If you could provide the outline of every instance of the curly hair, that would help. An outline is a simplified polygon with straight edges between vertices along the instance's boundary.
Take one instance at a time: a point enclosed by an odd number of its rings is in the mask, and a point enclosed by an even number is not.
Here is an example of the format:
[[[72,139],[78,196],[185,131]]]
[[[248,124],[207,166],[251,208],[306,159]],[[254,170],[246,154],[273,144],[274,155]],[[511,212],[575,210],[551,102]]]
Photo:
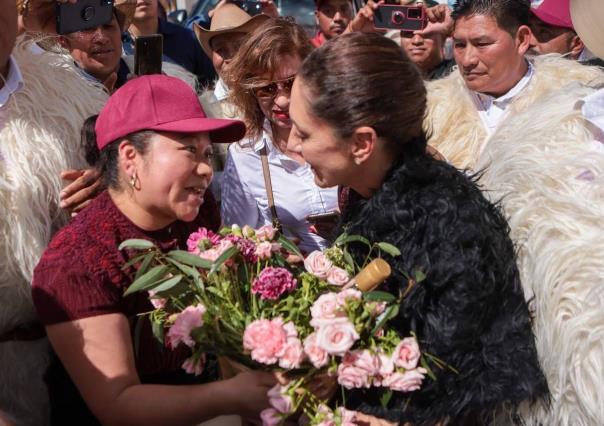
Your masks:
[[[234,57],[225,76],[226,83],[230,89],[230,100],[241,112],[248,131],[248,136],[257,137],[261,134],[264,120],[264,116],[252,89],[262,86],[271,81],[278,71],[282,58],[288,56],[299,57],[302,61],[309,55],[314,48],[303,28],[291,20],[284,18],[274,18],[268,20],[253,31]]]

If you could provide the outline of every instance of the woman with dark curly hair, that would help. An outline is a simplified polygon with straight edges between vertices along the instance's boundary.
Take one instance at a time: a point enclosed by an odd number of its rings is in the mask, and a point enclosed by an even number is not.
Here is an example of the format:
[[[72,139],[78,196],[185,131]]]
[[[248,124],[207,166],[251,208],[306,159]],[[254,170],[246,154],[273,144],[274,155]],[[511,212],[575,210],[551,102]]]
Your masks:
[[[321,187],[346,186],[351,188],[349,203],[343,214],[343,229],[350,234],[362,235],[372,241],[387,241],[396,246],[403,255],[388,259],[394,272],[383,287],[392,293],[407,292],[394,323],[403,336],[415,332],[423,351],[439,358],[452,368],[431,368],[438,379],[426,381],[420,390],[409,394],[395,392],[385,408],[380,402],[375,388],[351,391],[346,399],[349,406],[372,416],[403,424],[424,425],[476,425],[489,423],[498,415],[510,415],[512,419],[519,404],[548,397],[548,388],[537,358],[529,313],[519,278],[513,244],[508,235],[508,225],[497,207],[488,202],[471,179],[453,167],[426,154],[427,135],[422,127],[426,106],[426,92],[419,71],[395,43],[379,35],[355,33],[339,37],[313,52],[304,62],[293,87],[290,111],[293,123],[289,148],[298,151],[313,168],[316,183]],[[419,271],[427,276],[417,285],[405,277]],[[366,255],[365,246],[352,246],[355,256]]]

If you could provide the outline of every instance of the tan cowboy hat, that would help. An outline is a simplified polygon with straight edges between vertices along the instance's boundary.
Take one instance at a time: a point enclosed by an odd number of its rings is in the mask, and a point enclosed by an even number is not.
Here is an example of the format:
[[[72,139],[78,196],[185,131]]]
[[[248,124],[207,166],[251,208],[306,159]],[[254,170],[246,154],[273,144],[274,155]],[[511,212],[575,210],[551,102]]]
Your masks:
[[[56,20],[56,0],[16,0],[17,8],[20,15],[36,19],[40,27],[44,27],[51,21]],[[114,0],[114,9],[120,28],[124,31],[128,28],[134,15],[136,7],[136,0]]]
[[[571,0],[571,16],[574,27],[577,33],[588,49],[598,57],[604,59],[604,0]]]
[[[210,26],[210,30],[206,30],[195,22],[194,29],[195,33],[205,53],[210,57],[212,56],[212,49],[210,43],[211,39],[218,35],[228,33],[248,33],[252,31],[262,23],[269,19],[269,16],[262,14],[251,16],[234,4],[227,3],[215,10]]]

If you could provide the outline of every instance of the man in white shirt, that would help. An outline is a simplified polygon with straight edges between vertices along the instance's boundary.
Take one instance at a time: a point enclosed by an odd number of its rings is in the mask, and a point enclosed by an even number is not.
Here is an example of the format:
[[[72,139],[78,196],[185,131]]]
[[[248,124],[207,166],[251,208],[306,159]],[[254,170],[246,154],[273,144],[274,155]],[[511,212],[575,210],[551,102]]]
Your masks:
[[[84,80],[67,57],[43,51],[33,52],[31,42],[21,37],[17,39],[17,10],[14,0],[0,0],[0,130],[0,398],[0,413],[6,414],[18,425],[44,425],[49,422],[48,395],[43,376],[49,361],[49,346],[42,327],[37,321],[30,294],[30,284],[33,270],[53,233],[68,220],[70,214],[59,208],[59,197],[63,184],[59,175],[62,170],[85,166],[84,155],[80,145],[79,132],[85,118],[98,112],[108,97],[102,89]]]
[[[530,46],[531,32],[527,25],[530,14],[529,2],[525,0],[460,0],[453,9],[454,27],[454,54],[458,67],[449,77],[428,83],[428,116],[425,123],[432,133],[430,144],[439,151],[456,167],[474,170],[480,156],[489,140],[493,139],[500,125],[514,113],[521,111],[548,93],[573,81],[592,84],[604,81],[604,75],[599,69],[586,67],[564,58],[547,56],[535,58],[531,64],[524,56]]]

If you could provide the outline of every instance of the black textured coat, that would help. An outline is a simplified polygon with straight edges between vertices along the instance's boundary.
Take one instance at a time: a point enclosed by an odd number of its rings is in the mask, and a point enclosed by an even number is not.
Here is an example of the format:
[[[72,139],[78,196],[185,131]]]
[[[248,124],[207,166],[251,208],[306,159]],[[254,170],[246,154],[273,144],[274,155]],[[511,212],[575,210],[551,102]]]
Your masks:
[[[513,410],[519,403],[548,397],[547,384],[538,362],[528,308],[519,279],[514,248],[508,234],[508,225],[498,208],[487,201],[472,180],[451,166],[423,155],[416,155],[393,167],[381,187],[368,201],[353,193],[343,216],[344,229],[350,234],[361,235],[373,242],[387,241],[399,248],[403,256],[388,259],[394,273],[382,288],[397,294],[408,285],[403,273],[424,272],[428,278],[413,287],[401,304],[399,316],[393,322],[403,337],[412,331],[416,333],[423,351],[438,357],[457,370],[459,375],[448,369],[432,368],[437,377],[436,382],[427,377],[421,389],[410,394],[395,392],[387,408],[380,406],[375,389],[351,391],[346,398],[349,407],[390,420],[428,426],[447,418],[449,424],[487,424],[497,409]],[[366,249],[358,245],[351,247],[356,256],[363,256]]]

